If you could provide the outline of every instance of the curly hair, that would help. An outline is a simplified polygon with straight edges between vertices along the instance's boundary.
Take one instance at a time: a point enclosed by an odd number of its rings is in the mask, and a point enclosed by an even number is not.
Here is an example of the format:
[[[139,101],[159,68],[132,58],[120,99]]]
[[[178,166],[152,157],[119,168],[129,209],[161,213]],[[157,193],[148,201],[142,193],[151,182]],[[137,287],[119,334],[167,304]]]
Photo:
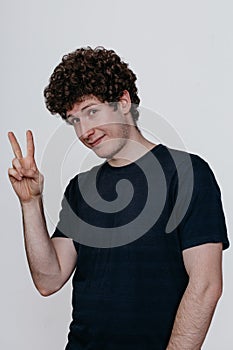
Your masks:
[[[135,74],[128,68],[128,64],[122,61],[120,57],[112,50],[108,50],[102,47],[97,47],[94,49],[88,46],[87,48],[82,48],[63,56],[61,63],[55,68],[53,73],[50,78],[49,84],[44,90],[45,101],[47,109],[53,114],[58,114],[64,119],[66,119],[66,111],[72,109],[75,103],[83,101],[86,97],[92,95],[96,97],[102,102],[115,103],[119,101],[125,89],[129,92],[132,104],[131,108],[131,112],[135,125],[139,115],[137,108],[140,102],[137,92],[137,88],[135,82],[137,78]]]

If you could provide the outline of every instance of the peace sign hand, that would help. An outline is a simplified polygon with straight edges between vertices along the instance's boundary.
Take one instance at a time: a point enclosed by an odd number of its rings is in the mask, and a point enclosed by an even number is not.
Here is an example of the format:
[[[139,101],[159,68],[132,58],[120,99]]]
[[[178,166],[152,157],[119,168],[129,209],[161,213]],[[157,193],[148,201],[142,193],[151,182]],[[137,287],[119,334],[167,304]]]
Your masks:
[[[12,162],[12,167],[8,171],[9,178],[11,182],[13,188],[19,198],[21,203],[29,202],[34,199],[42,195],[43,187],[43,175],[39,173],[34,157],[34,147],[33,136],[31,131],[27,131],[26,135],[27,141],[27,153],[26,157],[23,157],[21,149],[17,140],[13,132],[9,132],[8,135],[15,157]]]

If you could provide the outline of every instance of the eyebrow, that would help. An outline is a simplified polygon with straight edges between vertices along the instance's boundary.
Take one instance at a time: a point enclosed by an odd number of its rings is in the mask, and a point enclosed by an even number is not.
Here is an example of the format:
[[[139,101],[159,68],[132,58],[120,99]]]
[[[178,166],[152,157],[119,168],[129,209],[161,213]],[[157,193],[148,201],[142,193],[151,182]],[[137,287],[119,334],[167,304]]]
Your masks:
[[[82,108],[81,111],[81,112],[88,108],[92,106],[97,105],[97,103],[96,102],[92,102]],[[65,118],[67,119],[71,117],[74,117],[75,115],[70,114]]]

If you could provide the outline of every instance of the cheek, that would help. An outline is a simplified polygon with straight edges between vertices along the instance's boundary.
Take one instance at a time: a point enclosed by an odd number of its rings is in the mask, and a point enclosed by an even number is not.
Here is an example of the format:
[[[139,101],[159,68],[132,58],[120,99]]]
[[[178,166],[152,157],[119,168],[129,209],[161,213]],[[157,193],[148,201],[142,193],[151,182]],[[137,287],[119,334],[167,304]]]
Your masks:
[[[82,133],[81,130],[81,125],[80,124],[76,124],[73,126],[75,134],[78,136],[79,139]]]
[[[81,137],[81,132],[80,127],[76,126],[74,126],[74,131],[76,135],[80,140]]]

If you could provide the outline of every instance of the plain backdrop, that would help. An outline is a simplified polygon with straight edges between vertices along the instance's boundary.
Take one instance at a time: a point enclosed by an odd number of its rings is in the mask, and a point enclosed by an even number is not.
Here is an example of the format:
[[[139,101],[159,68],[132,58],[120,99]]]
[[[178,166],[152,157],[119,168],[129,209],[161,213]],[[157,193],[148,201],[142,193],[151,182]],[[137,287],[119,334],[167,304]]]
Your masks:
[[[36,159],[45,176],[45,203],[48,226],[51,234],[57,219],[61,197],[68,180],[80,169],[80,163],[84,167],[95,161],[75,139],[74,133],[58,118],[49,114],[44,105],[43,91],[54,68],[60,61],[63,55],[79,47],[90,45],[94,47],[100,45],[113,49],[124,59],[137,74],[142,108],[152,112],[142,125],[144,132],[171,147],[179,147],[200,155],[210,164],[220,185],[230,239],[233,226],[232,209],[232,173],[233,169],[232,104],[233,59],[232,22],[233,3],[229,1],[191,0],[116,1],[42,0],[2,0],[0,4],[1,48],[1,77],[0,81],[1,89],[1,172],[0,176],[1,208],[1,284],[0,319],[1,325],[0,348],[6,350],[18,349],[23,350],[64,350],[71,314],[71,282],[55,295],[45,298],[39,295],[32,283],[24,249],[20,206],[8,180],[7,171],[13,157],[6,133],[13,129],[25,151],[25,130],[30,129],[34,132],[36,147]],[[232,327],[231,319],[233,302],[232,254],[230,249],[224,252],[224,292],[217,309],[203,349],[220,350],[231,349]]]

